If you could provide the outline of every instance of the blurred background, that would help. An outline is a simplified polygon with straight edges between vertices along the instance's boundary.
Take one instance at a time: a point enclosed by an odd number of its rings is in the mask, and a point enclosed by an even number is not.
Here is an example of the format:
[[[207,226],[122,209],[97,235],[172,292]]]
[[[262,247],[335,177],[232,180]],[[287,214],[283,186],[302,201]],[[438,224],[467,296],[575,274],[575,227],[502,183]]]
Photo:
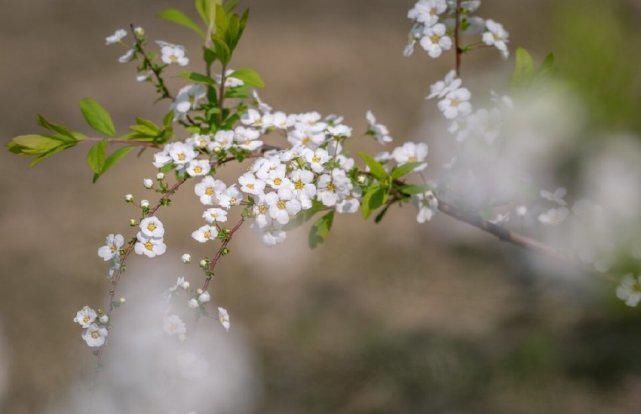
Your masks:
[[[312,252],[307,248],[305,228],[291,234],[284,246],[263,248],[248,228],[235,240],[214,281],[214,299],[230,311],[233,325],[250,347],[261,393],[255,413],[597,413],[631,413],[641,405],[641,314],[616,301],[612,285],[596,282],[577,285],[561,275],[537,273],[519,251],[441,215],[429,225],[417,226],[412,208],[393,210],[381,224],[365,223],[357,216],[339,217],[327,244]],[[125,192],[144,198],[141,179],[155,174],[148,155],[137,163],[132,156],[93,186],[83,150],[78,147],[29,170],[26,161],[0,150],[0,297],[1,363],[7,373],[0,412],[14,414],[36,413],[63,398],[69,386],[96,368],[71,319],[81,306],[101,303],[106,287],[103,264],[95,253],[107,233],[126,232],[132,210],[121,202]],[[425,135],[425,125],[438,118],[435,106],[424,101],[430,86],[452,66],[453,55],[433,61],[419,51],[410,59],[401,57],[411,23],[405,18],[412,0],[240,0],[251,9],[250,24],[238,50],[235,67],[255,67],[268,84],[261,95],[271,105],[287,112],[317,111],[342,114],[357,133],[366,131],[364,113],[371,108],[398,140],[423,140],[431,144],[438,138]],[[0,140],[35,131],[35,114],[83,130],[78,100],[89,95],[107,107],[122,131],[138,116],[159,120],[167,110],[167,102],[150,105],[156,97],[150,85],[135,82],[134,67],[116,63],[122,51],[104,47],[104,37],[131,23],[145,27],[148,37],[183,44],[195,62],[200,44],[187,30],[154,18],[165,7],[177,7],[192,14],[192,1],[3,0],[0,18]],[[557,56],[557,74],[581,101],[586,118],[579,133],[586,144],[620,133],[634,136],[641,132],[641,59],[640,0],[486,0],[478,15],[500,20],[511,33],[510,47],[524,46],[540,61],[550,51]],[[197,257],[206,253],[195,248],[188,234],[200,224],[201,207],[189,190],[160,214],[168,229],[168,254],[158,263],[173,266],[185,250]],[[505,90],[514,61],[502,61],[495,50],[484,50],[464,59],[464,74],[471,78],[497,74],[494,89]],[[139,256],[131,262],[132,273],[154,278],[157,270]],[[180,271],[195,281],[201,277],[195,265]]]

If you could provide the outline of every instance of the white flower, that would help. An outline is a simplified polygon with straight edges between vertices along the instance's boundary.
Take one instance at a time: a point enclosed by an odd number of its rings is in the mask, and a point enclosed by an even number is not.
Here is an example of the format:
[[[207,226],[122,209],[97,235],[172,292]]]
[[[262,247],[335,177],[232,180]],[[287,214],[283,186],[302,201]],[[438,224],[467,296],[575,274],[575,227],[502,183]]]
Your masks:
[[[324,174],[319,177],[317,185],[317,199],[327,207],[333,207],[339,202],[340,198],[348,195],[351,190],[351,185],[343,170],[338,169],[334,169],[331,174]]]
[[[451,70],[445,77],[444,79],[435,83],[430,86],[430,93],[427,97],[427,99],[431,99],[437,97],[440,99],[447,95],[450,92],[459,88],[462,84],[462,80],[458,78],[455,71]]]
[[[139,72],[137,76],[136,77],[136,81],[141,82],[148,81],[146,80],[150,79],[153,74],[153,72],[151,71],[147,71],[143,72]]]
[[[282,112],[277,112],[275,113],[270,113],[264,114],[263,119],[263,127],[266,128],[287,129],[288,125],[288,118],[286,114]]]
[[[147,200],[141,200],[140,203],[140,207],[144,209],[145,209],[149,208],[150,204],[151,203]]]
[[[198,308],[199,307],[199,303],[198,303],[197,299],[193,298],[188,301],[188,307],[192,309]]]
[[[235,136],[234,131],[228,130],[220,130],[215,134],[213,142],[208,146],[208,150],[217,152],[223,150],[228,150],[234,144],[234,140]]]
[[[258,127],[262,126],[262,116],[260,112],[256,109],[250,108],[241,116],[240,120],[242,124],[253,127]]]
[[[304,159],[308,162],[310,167],[314,172],[319,173],[324,170],[324,165],[330,158],[328,153],[326,150],[319,148],[320,149],[312,150],[308,149],[304,151]]]
[[[98,249],[98,254],[104,261],[108,261],[113,259],[119,256],[119,251],[124,245],[124,237],[119,234],[109,234],[106,238],[105,245]]]
[[[186,171],[191,177],[202,176],[207,175],[211,169],[209,160],[193,160],[189,162]]]
[[[140,230],[142,234],[145,238],[162,238],[164,235],[164,227],[162,222],[155,216],[151,216],[144,219],[140,222]]]
[[[469,101],[471,97],[471,94],[467,88],[460,88],[448,92],[444,99],[443,99],[438,102],[438,107],[447,119],[454,119],[460,116],[465,116],[470,114],[472,110],[472,107]]]
[[[181,256],[181,261],[184,263],[190,263],[191,261],[191,255],[188,253],[186,253]]]
[[[222,192],[218,197],[218,202],[221,207],[228,209],[234,206],[240,205],[240,203],[243,199],[242,195],[235,185],[232,185]]]
[[[106,45],[110,45],[121,42],[127,35],[127,32],[123,29],[118,29],[111,35],[105,38],[105,43]]]
[[[251,172],[247,172],[239,177],[238,181],[241,186],[240,190],[246,193],[256,195],[262,194],[264,190],[265,186],[265,182],[256,178]]]
[[[564,207],[554,209],[550,209],[544,213],[540,214],[538,217],[539,222],[543,224],[552,226],[560,224],[567,218],[569,214],[569,210]]]
[[[185,50],[183,46],[171,44],[166,42],[158,41],[158,43],[161,48],[161,60],[166,64],[171,64],[175,63],[181,66],[185,66],[189,63],[189,59],[185,55]]]
[[[450,37],[446,35],[446,29],[445,25],[439,23],[431,27],[426,27],[424,34],[420,41],[421,46],[427,51],[429,56],[433,58],[438,58],[444,50],[449,50],[452,46],[452,41]]]
[[[408,18],[424,24],[426,26],[431,26],[437,23],[440,15],[446,11],[447,7],[445,0],[419,0],[408,13]]]
[[[82,337],[85,341],[89,347],[100,347],[105,343],[108,332],[106,328],[98,326],[97,324],[92,324],[83,332]]]
[[[221,307],[218,307],[218,311],[219,317],[220,322],[226,331],[229,331],[230,327],[230,319],[227,310]]]
[[[201,101],[205,100],[207,93],[207,88],[201,84],[196,84],[194,85],[188,85],[179,90],[174,101],[171,106],[171,108],[174,112],[174,120],[184,119],[189,111],[197,109],[199,106]]]
[[[281,229],[277,228],[269,228],[271,229],[264,230],[261,235],[261,239],[263,243],[269,246],[273,246],[282,243],[286,238],[286,232]]]
[[[482,38],[483,42],[487,45],[496,47],[501,53],[504,58],[506,58],[510,55],[507,46],[509,35],[502,25],[488,18],[485,23],[487,31],[483,32]]]
[[[256,224],[261,230],[271,224],[271,217],[269,214],[269,205],[268,205],[264,195],[260,195],[255,202],[252,208],[252,214],[255,219]]]
[[[165,333],[171,336],[176,335],[180,337],[178,338],[184,339],[186,332],[186,325],[178,315],[173,314],[165,317],[163,321],[163,329]]]
[[[211,240],[215,240],[218,234],[218,231],[216,227],[209,225],[204,225],[197,230],[192,233],[192,238],[201,243],[204,243]]]
[[[202,304],[208,303],[211,299],[209,292],[205,291],[206,292],[202,292],[198,297],[198,301]]]
[[[290,180],[286,176],[286,165],[282,164],[274,164],[270,169],[267,176],[266,183],[271,187],[276,190],[285,187],[289,187],[291,184]]]
[[[416,219],[418,223],[422,224],[430,220],[438,209],[438,200],[435,196],[432,191],[427,191],[427,192],[414,195],[412,198],[413,202],[418,209],[418,213]]]
[[[385,125],[378,123],[374,115],[371,111],[368,111],[366,115],[367,123],[368,121],[369,131],[379,143],[383,145],[393,141],[393,138],[389,135],[389,131]]]
[[[244,82],[241,80],[230,75],[233,75],[234,71],[230,69],[225,72],[225,87],[228,88],[232,88],[239,87],[244,85]],[[221,83],[222,77],[219,73],[215,77],[216,82],[219,84]]]
[[[145,178],[143,181],[143,186],[148,189],[151,189],[153,186],[153,180],[149,178]]]
[[[545,199],[556,203],[561,206],[566,206],[567,204],[564,198],[567,194],[567,190],[563,187],[559,187],[553,192],[542,190],[540,192],[541,197]]]
[[[269,193],[265,195],[265,200],[269,208],[269,216],[279,223],[283,225],[288,223],[291,216],[296,215],[301,209],[301,204],[295,197],[294,193],[288,189],[282,188],[277,192]]]
[[[140,231],[137,235],[137,242],[135,243],[134,250],[136,254],[140,255],[144,255],[151,258],[164,254],[166,250],[166,246],[162,239],[156,238],[151,238],[145,237]]]
[[[200,198],[200,202],[205,205],[212,205],[217,198],[227,187],[222,181],[215,179],[211,176],[206,176],[202,181],[195,186],[195,194]]]
[[[178,166],[182,166],[187,164],[196,158],[197,154],[193,147],[182,142],[176,142],[170,147],[169,151],[169,155],[174,163]]]
[[[211,139],[209,135],[193,134],[186,142],[194,146],[194,147],[203,149],[209,147],[211,143]]]
[[[337,203],[336,208],[336,212],[343,214],[352,214],[357,212],[360,206],[360,199],[361,195],[360,189],[356,188],[358,190],[351,193],[343,199]]]
[[[296,169],[290,175],[291,184],[290,189],[300,202],[303,209],[311,208],[312,204],[312,200],[316,194],[316,187],[313,183],[314,175],[311,171],[299,169]]]
[[[424,162],[428,154],[428,146],[424,143],[419,143],[407,142],[400,146],[395,148],[392,152],[391,157],[395,160],[398,165],[417,162],[422,163],[413,171],[420,171],[427,167],[427,163]]]
[[[257,139],[260,137],[260,132],[256,130],[251,128],[247,128],[239,126],[234,130],[235,136],[235,141],[239,146],[241,148],[248,151],[253,151],[259,148],[263,145],[263,141]]]
[[[134,58],[135,54],[135,50],[134,49],[130,49],[124,54],[118,58],[119,63],[126,63],[131,62]]]
[[[73,321],[80,325],[84,328],[88,328],[92,324],[93,324],[97,317],[97,313],[91,308],[85,305],[80,311],[78,311]]]
[[[618,298],[625,302],[628,306],[632,307],[636,307],[641,300],[641,276],[635,278],[632,274],[628,274],[624,276],[616,290],[616,294]]]
[[[206,210],[203,214],[203,218],[205,218],[208,223],[221,222],[227,222],[227,211],[220,208],[211,208]]]

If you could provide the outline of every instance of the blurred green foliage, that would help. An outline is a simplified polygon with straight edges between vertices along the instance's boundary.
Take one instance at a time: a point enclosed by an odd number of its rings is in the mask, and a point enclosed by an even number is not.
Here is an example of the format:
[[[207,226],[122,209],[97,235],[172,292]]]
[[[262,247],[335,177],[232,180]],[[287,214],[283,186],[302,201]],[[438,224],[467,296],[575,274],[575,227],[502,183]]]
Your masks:
[[[641,118],[638,113],[641,102],[641,83],[638,73],[641,66],[641,56],[638,52],[641,48],[641,33],[639,29],[639,10],[633,7],[632,2],[620,1],[576,0],[556,1],[556,11],[552,31],[554,35],[554,52],[557,57],[559,74],[574,90],[587,106],[590,127],[599,130],[608,130],[641,131]]]

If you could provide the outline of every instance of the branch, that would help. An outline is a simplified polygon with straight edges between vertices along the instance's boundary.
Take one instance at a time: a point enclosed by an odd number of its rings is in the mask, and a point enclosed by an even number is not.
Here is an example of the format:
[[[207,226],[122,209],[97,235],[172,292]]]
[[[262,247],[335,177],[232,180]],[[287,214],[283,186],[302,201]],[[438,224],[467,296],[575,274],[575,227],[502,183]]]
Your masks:
[[[479,214],[466,212],[450,204],[439,199],[438,204],[439,211],[457,220],[464,222],[484,231],[496,237],[502,241],[510,243],[523,248],[547,255],[558,260],[567,261],[571,260],[571,257],[539,241],[511,231],[502,226],[495,224],[483,219]]]
[[[158,87],[162,93],[161,99],[166,99],[174,100],[173,96],[166,86],[164,81],[161,75],[161,70],[153,64],[151,60],[145,51],[143,47],[141,39],[136,35],[134,25],[131,23],[130,28],[131,32],[135,40],[135,45],[138,52],[142,55],[144,64],[149,67],[153,74],[156,80]]]
[[[229,233],[225,238],[213,259],[209,262],[208,269],[209,274],[204,283],[202,289],[203,291],[207,291],[210,282],[213,276],[215,268],[221,258],[226,252],[227,247],[231,240],[233,236],[240,228],[243,224],[246,218],[242,217],[229,232]]]
[[[456,75],[460,77],[461,61],[461,56],[463,52],[462,48],[460,46],[460,18],[462,8],[461,7],[461,0],[456,0],[455,19],[455,27],[454,32],[455,48],[456,56],[455,65]]]

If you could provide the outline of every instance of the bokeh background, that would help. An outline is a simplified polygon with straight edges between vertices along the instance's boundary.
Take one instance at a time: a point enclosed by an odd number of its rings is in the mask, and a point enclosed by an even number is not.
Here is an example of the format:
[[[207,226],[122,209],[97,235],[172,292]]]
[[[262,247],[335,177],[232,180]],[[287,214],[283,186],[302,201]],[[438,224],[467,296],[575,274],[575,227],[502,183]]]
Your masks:
[[[250,230],[241,234],[222,264],[214,286],[214,298],[231,311],[233,322],[253,351],[256,371],[262,390],[256,413],[587,413],[637,413],[641,404],[641,315],[613,300],[612,286],[597,283],[579,288],[559,277],[535,273],[517,251],[444,216],[425,226],[415,224],[413,209],[393,210],[382,224],[365,223],[358,217],[339,217],[328,243],[315,251],[307,250],[305,229],[291,234],[286,244],[273,250],[260,246]],[[0,151],[0,326],[4,340],[2,363],[9,372],[0,412],[14,414],[36,413],[62,398],[70,385],[94,369],[94,361],[82,342],[72,315],[84,304],[101,303],[106,281],[96,250],[108,232],[125,232],[132,211],[120,201],[127,191],[143,197],[141,178],[154,175],[148,156],[119,166],[93,186],[82,149],[78,147],[29,170],[24,159]],[[436,117],[435,108],[423,101],[430,85],[451,67],[452,55],[435,61],[420,53],[407,60],[401,56],[410,24],[405,16],[411,0],[243,0],[240,5],[251,7],[250,23],[234,64],[258,69],[268,85],[261,95],[272,105],[288,112],[316,111],[346,115],[348,123],[364,132],[364,112],[371,108],[399,139],[434,141],[420,127]],[[191,11],[192,1],[3,0],[0,18],[0,141],[35,130],[34,114],[81,129],[83,124],[77,101],[89,95],[108,107],[121,131],[138,115],[157,120],[167,111],[167,102],[150,105],[155,96],[149,85],[136,83],[132,66],[116,63],[120,50],[104,47],[104,37],[131,22],[143,26],[149,37],[184,44],[195,61],[199,44],[188,31],[155,18],[157,12],[169,6]],[[584,140],[604,139],[596,131],[641,133],[641,56],[641,3],[637,0],[486,0],[479,14],[501,21],[511,33],[511,46],[525,46],[539,60],[552,50],[556,55],[558,74],[584,102],[588,123],[584,129]],[[187,231],[200,223],[200,205],[188,191],[160,216],[169,228],[167,267],[186,250],[196,257],[206,252],[194,248]],[[513,66],[488,49],[464,60],[465,75],[508,74]],[[155,278],[146,261],[136,257],[131,268]],[[194,266],[183,273],[194,279],[200,275]]]

